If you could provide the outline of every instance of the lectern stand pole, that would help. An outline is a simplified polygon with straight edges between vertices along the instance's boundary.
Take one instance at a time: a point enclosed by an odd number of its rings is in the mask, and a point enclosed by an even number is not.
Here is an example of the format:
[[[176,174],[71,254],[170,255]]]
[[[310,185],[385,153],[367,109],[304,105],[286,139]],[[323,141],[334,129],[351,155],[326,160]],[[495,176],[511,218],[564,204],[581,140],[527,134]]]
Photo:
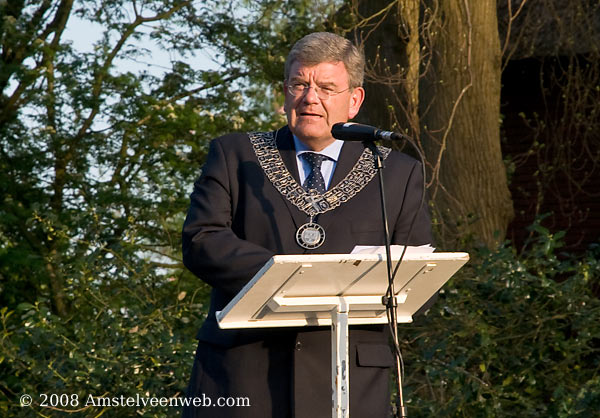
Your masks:
[[[332,326],[332,397],[332,418],[349,418],[349,361],[348,346],[349,338],[348,315],[349,310],[346,301],[341,296],[337,305],[331,312]]]

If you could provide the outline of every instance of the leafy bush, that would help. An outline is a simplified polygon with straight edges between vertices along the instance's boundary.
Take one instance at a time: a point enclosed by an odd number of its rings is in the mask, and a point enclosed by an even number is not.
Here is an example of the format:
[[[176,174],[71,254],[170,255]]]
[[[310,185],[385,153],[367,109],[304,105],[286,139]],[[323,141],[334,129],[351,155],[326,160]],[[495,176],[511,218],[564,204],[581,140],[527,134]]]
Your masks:
[[[571,255],[560,253],[562,233],[554,235],[536,223],[533,227],[536,237],[520,256],[508,245],[494,251],[482,250],[472,255],[473,261],[459,272],[445,287],[433,308],[413,324],[402,327],[403,347],[406,364],[405,393],[411,417],[600,417],[600,301],[593,291],[600,282],[600,247],[592,248],[588,254],[578,259]]]
[[[537,237],[520,256],[508,245],[495,251],[481,250],[472,255],[473,261],[459,272],[444,289],[434,307],[412,324],[401,326],[402,347],[406,363],[405,394],[410,417],[593,417],[600,409],[600,302],[591,290],[600,283],[600,246],[579,258],[560,253],[562,234],[553,235],[536,224]],[[207,287],[188,273],[181,272],[171,277],[151,276],[152,280],[135,275],[129,282],[121,281],[102,286],[92,281],[74,286],[69,290],[76,314],[66,319],[51,314],[49,301],[42,299],[33,304],[22,303],[14,309],[2,308],[0,318],[2,322],[0,345],[0,415],[14,417],[44,416],[111,417],[128,417],[140,414],[150,417],[179,416],[180,410],[175,407],[100,407],[89,404],[89,396],[118,397],[182,397],[189,377],[196,343],[193,337],[206,309]],[[78,395],[78,406],[58,406],[54,409],[40,407],[40,394]],[[19,407],[19,399],[24,394],[33,395],[33,407]]]
[[[140,414],[153,417],[177,416],[181,411],[174,407],[100,407],[91,397],[165,397],[183,396],[188,379],[196,344],[194,337],[204,312],[207,288],[189,274],[181,273],[179,277],[172,277],[157,285],[142,281],[108,289],[89,287],[76,289],[74,295],[78,301],[77,314],[66,320],[52,314],[47,301],[41,300],[35,304],[21,303],[15,310],[2,309],[0,319],[2,323],[0,366],[0,388],[5,396],[0,399],[0,415],[14,417],[57,416],[97,417],[103,414],[112,417],[128,417]],[[20,396],[27,393],[33,397],[32,407],[20,407]],[[45,398],[43,394],[57,394],[59,398]],[[42,406],[43,401],[52,408]],[[75,411],[79,412],[68,414],[64,411]]]

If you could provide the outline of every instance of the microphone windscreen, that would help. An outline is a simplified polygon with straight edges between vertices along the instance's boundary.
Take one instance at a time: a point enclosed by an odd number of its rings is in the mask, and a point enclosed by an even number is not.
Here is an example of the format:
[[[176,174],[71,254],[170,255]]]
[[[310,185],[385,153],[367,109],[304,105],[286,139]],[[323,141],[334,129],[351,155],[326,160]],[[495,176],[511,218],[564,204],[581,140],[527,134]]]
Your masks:
[[[368,125],[364,125],[355,123],[337,123],[333,125],[331,132],[333,137],[337,139],[349,141],[357,141],[370,140],[374,139],[377,128]]]

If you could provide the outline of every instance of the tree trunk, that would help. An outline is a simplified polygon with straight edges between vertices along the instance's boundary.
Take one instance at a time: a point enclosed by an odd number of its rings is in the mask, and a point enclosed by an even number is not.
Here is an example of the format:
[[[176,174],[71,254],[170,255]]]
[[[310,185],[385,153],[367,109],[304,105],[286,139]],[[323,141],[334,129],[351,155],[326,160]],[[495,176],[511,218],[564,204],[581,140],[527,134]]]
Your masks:
[[[432,36],[432,69],[421,81],[420,111],[423,134],[421,138],[428,162],[431,185],[430,192],[441,227],[439,231],[442,245],[455,245],[460,241],[475,244],[482,243],[492,247],[504,239],[507,226],[513,216],[512,203],[500,146],[500,123],[501,53],[497,26],[496,5],[494,1],[448,0],[440,3],[435,20],[437,24]]]
[[[371,0],[360,4],[356,10],[358,38],[362,40],[367,60],[367,96],[358,120],[389,129],[400,130],[416,137],[425,151],[430,195],[437,228],[438,245],[454,249],[458,246],[484,244],[492,247],[504,239],[507,226],[513,215],[512,203],[501,153],[499,128],[501,57],[495,1],[445,0],[429,7],[420,0],[406,0],[396,3],[385,0]]]
[[[365,85],[367,92],[364,105],[357,119],[362,122],[379,126],[387,130],[398,130],[416,137],[419,131],[419,118],[418,111],[420,63],[419,20],[419,0],[405,0],[394,5],[388,0],[370,0],[361,2],[355,13],[362,17],[358,23],[357,31],[363,42],[367,64]]]

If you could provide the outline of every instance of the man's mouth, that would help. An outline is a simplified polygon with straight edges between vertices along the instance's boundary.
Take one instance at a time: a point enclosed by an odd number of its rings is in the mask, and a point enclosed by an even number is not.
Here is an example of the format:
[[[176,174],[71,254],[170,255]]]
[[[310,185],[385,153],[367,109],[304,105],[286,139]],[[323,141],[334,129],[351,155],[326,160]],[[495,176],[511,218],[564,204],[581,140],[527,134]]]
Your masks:
[[[300,116],[313,117],[321,117],[321,115],[315,113],[307,112],[300,112]]]

